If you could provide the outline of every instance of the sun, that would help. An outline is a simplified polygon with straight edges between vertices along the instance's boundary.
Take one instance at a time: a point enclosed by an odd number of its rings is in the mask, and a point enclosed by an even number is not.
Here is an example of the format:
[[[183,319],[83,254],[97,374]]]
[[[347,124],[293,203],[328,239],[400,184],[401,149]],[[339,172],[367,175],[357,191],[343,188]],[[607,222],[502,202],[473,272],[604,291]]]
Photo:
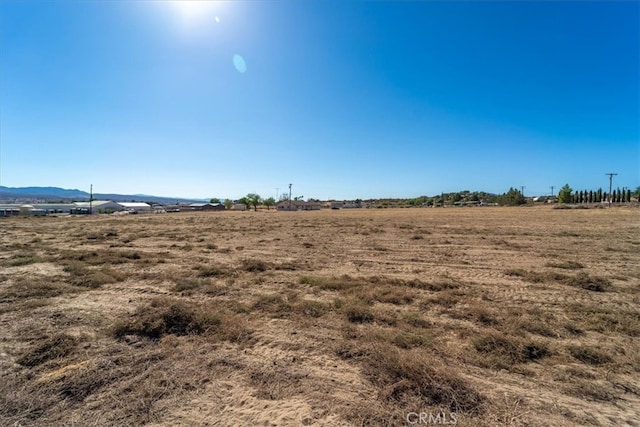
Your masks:
[[[183,19],[191,21],[212,18],[219,22],[219,18],[215,15],[216,7],[220,2],[209,0],[173,0],[169,2],[177,13],[181,15]]]

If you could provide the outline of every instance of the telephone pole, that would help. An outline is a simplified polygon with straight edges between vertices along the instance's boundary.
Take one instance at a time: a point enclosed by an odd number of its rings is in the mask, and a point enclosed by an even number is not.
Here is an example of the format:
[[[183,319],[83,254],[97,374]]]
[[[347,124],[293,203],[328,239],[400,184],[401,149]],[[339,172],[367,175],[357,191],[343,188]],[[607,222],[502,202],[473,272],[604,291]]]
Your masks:
[[[292,185],[290,182],[289,187],[289,199],[288,197],[289,205],[289,211],[291,211],[291,203]]]
[[[92,184],[90,184],[90,192],[89,209],[89,215],[93,214],[92,213],[92,202],[93,198],[92,193]]]
[[[613,176],[617,175],[617,173],[606,173],[604,174],[609,176],[609,206],[611,206],[612,198],[612,182]]]
[[[519,187],[521,188],[521,193],[524,198],[524,190],[526,187],[524,186]]]
[[[553,198],[554,192],[554,188],[555,188],[554,186],[550,186],[551,191],[551,195]]]

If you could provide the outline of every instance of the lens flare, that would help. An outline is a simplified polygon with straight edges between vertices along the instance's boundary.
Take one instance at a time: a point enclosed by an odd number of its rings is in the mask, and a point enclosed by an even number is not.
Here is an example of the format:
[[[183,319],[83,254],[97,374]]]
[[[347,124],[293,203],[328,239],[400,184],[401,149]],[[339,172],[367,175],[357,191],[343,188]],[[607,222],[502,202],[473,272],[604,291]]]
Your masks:
[[[241,55],[237,54],[234,54],[233,58],[233,62],[234,66],[238,72],[243,73],[245,73],[247,68],[246,63],[244,59]]]

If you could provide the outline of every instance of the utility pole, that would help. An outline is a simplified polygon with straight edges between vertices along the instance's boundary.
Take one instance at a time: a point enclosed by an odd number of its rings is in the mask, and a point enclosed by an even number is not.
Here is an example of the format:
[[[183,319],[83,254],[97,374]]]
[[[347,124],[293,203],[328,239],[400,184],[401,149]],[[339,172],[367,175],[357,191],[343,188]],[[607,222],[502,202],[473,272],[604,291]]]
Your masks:
[[[289,187],[289,199],[288,197],[289,205],[289,211],[291,211],[291,199],[292,189],[292,185],[290,182]]]
[[[550,186],[551,191],[551,195],[553,198],[554,192],[554,188],[555,188],[554,186]]]
[[[521,194],[524,198],[524,190],[526,187],[524,186],[519,187],[521,188]]]
[[[609,176],[609,206],[611,206],[612,198],[612,182],[613,176],[617,175],[617,173],[606,173],[604,174]]]
[[[90,192],[89,209],[89,215],[93,214],[92,213],[92,202],[93,198],[92,193],[92,184],[90,184]]]

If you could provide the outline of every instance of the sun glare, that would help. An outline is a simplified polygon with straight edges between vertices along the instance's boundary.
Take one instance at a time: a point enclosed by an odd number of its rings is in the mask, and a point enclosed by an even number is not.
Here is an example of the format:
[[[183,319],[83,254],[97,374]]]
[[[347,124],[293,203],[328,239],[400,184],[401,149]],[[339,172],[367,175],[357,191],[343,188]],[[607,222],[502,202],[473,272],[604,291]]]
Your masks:
[[[210,19],[215,19],[216,22],[219,22],[219,18],[215,14],[217,7],[221,2],[209,0],[172,0],[170,3],[179,14],[185,19],[190,21]]]

